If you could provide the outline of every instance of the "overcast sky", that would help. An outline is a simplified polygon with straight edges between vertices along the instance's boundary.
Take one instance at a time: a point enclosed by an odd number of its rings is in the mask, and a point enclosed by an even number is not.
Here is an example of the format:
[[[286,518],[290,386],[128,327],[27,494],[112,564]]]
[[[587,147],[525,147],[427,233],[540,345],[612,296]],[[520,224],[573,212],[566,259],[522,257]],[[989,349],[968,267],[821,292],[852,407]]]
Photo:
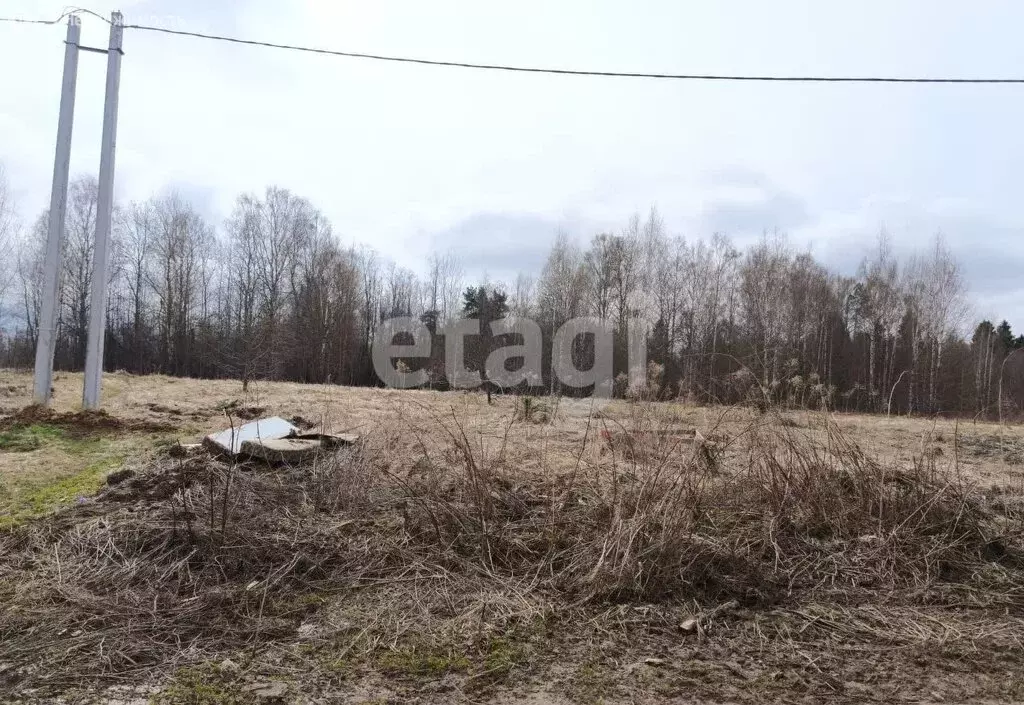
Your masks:
[[[694,238],[724,231],[741,244],[777,228],[831,266],[851,274],[883,225],[901,252],[924,246],[940,230],[967,269],[978,315],[1007,317],[1024,332],[1024,214],[1018,206],[1024,157],[1024,86],[987,86],[705,83],[514,74],[386,63],[294,53],[129,30],[125,31],[116,180],[119,200],[143,199],[166,188],[177,188],[219,226],[239,193],[278,184],[308,198],[325,212],[344,241],[368,243],[401,264],[416,268],[427,251],[456,247],[474,275],[511,280],[517,269],[538,270],[558,227],[585,239],[601,228],[620,228],[632,212],[658,206],[671,232]],[[120,8],[128,22],[344,50],[472,62],[649,72],[929,76],[1024,76],[1024,4],[1013,0],[858,2],[719,0],[714,2],[521,0],[513,4],[473,1],[179,0],[91,0],[88,7],[104,14]],[[0,151],[25,221],[48,204],[65,28],[0,24]],[[72,165],[73,174],[98,171],[105,61],[100,55],[81,54]],[[65,5],[47,0],[1,0],[0,15],[56,17]],[[107,25],[85,15],[83,42],[105,47]]]

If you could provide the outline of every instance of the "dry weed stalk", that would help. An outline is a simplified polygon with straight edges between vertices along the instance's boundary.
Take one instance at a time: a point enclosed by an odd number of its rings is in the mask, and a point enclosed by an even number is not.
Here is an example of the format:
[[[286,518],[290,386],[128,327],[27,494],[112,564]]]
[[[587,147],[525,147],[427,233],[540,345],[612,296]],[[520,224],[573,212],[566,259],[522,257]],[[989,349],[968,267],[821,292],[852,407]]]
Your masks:
[[[392,647],[412,630],[425,640],[438,609],[450,615],[443,628],[481,631],[488,621],[587,604],[642,602],[797,606],[811,598],[847,604],[864,594],[922,595],[954,583],[1019,608],[1024,603],[1019,534],[998,529],[963,478],[940,471],[934,457],[923,457],[911,468],[892,467],[869,458],[824,415],[819,430],[782,425],[774,414],[759,415],[743,432],[729,436],[717,427],[686,435],[653,404],[632,404],[624,419],[589,416],[574,467],[538,475],[525,472],[514,462],[514,413],[497,438],[472,431],[457,411],[433,421],[448,443],[448,464],[431,455],[421,438],[418,460],[395,451],[412,444],[397,432],[380,431],[357,448],[319,459],[309,467],[269,471],[230,466],[211,458],[166,459],[90,502],[0,536],[0,631],[6,682],[59,689],[81,681],[110,682],[149,672],[295,639],[296,629],[327,595],[372,589],[380,592],[380,609],[344,652]],[[601,432],[615,430],[631,442],[606,449]],[[488,595],[477,607],[468,595]]]

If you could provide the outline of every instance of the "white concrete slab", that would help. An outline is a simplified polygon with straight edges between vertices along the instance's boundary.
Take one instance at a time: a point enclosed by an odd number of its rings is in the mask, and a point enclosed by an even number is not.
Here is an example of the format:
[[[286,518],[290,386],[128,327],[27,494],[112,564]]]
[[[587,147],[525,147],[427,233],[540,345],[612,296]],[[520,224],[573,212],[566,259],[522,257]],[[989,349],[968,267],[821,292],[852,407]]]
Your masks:
[[[247,423],[207,436],[204,442],[215,450],[235,455],[241,451],[242,442],[279,439],[298,434],[300,430],[281,417],[270,417]]]

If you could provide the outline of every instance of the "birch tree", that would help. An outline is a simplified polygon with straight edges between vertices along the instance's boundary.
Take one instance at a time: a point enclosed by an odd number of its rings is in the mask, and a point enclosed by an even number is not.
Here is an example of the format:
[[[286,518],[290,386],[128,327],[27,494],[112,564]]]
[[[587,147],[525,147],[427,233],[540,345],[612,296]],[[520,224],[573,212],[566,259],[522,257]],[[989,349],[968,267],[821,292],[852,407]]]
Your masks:
[[[2,324],[7,302],[7,296],[10,292],[15,276],[14,258],[9,256],[14,247],[17,236],[17,226],[16,211],[13,197],[3,164],[0,162],[0,251],[6,254],[0,258],[0,324]]]

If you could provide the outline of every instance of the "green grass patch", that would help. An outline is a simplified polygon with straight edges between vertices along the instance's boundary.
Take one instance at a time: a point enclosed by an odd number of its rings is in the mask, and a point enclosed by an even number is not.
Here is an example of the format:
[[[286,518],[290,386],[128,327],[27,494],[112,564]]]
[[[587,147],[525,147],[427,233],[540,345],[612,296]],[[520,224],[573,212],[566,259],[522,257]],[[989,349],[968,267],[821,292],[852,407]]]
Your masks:
[[[618,684],[610,674],[613,669],[594,660],[587,660],[577,667],[571,679],[571,688],[572,698],[575,702],[599,705],[616,699],[618,689]]]
[[[119,468],[123,462],[123,457],[117,456],[98,461],[88,466],[81,472],[53,483],[13,495],[8,513],[0,516],[0,527],[15,525],[29,519],[45,515],[82,498],[86,498],[95,494],[104,486],[107,474]]]
[[[515,639],[514,637],[497,637],[490,640],[487,645],[487,650],[484,656],[483,667],[483,673],[493,679],[499,679],[505,676],[514,668],[528,661],[529,650],[527,645]]]
[[[410,647],[405,647],[400,649],[379,654],[376,659],[376,667],[383,672],[398,677],[439,677],[450,672],[462,672],[468,670],[472,664],[466,655],[447,650]]]
[[[58,442],[64,439],[66,435],[63,430],[57,427],[39,424],[27,426],[16,426],[0,433],[0,452],[17,453],[28,452],[42,448],[45,444]]]
[[[52,483],[13,492],[6,490],[0,495],[0,512],[0,529],[16,526],[30,519],[46,515],[62,507],[95,494],[104,486],[107,474],[119,468],[123,462],[123,456],[116,456],[98,461],[89,465],[80,472]]]
[[[43,424],[10,427],[0,435],[0,453],[18,453],[4,460],[6,467],[0,475],[0,529],[12,527],[33,518],[45,515],[85,497],[90,497],[103,487],[107,475],[122,466],[130,450],[141,440],[137,437],[116,439],[104,436],[87,436],[73,435],[64,428]]]
[[[173,675],[171,680],[160,693],[153,697],[151,701],[152,705],[238,705],[247,702],[234,674],[226,671],[216,664],[202,664],[197,666],[179,668]]]

